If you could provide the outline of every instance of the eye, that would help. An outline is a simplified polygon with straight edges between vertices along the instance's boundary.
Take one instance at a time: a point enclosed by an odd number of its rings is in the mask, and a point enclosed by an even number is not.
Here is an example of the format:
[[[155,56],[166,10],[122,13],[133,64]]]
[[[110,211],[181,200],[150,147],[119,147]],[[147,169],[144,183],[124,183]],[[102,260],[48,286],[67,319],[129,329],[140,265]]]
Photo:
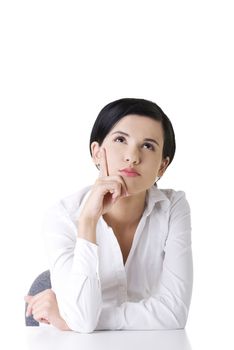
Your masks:
[[[146,148],[151,150],[155,150],[155,149],[153,145],[149,143],[145,143],[144,146],[146,146]]]
[[[120,136],[117,137],[113,140],[116,142],[118,142],[123,143],[125,139],[124,137]]]

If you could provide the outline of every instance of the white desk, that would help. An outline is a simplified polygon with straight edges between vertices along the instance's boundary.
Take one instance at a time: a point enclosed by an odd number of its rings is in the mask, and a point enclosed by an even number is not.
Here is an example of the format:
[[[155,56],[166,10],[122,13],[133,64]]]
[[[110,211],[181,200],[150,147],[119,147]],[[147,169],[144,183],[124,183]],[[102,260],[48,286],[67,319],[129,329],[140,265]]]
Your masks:
[[[75,350],[123,350],[127,349],[142,350],[192,350],[185,330],[165,331],[100,331],[88,334],[82,334],[74,332],[60,331],[51,326],[43,326],[39,327],[25,327],[27,347],[30,350]]]

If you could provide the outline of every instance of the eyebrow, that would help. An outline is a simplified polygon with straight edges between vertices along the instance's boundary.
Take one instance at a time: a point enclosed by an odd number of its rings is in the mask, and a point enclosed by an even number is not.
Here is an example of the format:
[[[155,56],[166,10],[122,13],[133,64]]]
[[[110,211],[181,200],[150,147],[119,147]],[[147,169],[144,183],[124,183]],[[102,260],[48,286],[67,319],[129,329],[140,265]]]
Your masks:
[[[159,147],[159,143],[154,139],[150,138],[145,138],[144,141],[147,141],[152,142],[158,145]],[[112,135],[115,134],[121,134],[126,136],[129,137],[129,134],[126,133],[121,131],[116,131],[112,133]]]

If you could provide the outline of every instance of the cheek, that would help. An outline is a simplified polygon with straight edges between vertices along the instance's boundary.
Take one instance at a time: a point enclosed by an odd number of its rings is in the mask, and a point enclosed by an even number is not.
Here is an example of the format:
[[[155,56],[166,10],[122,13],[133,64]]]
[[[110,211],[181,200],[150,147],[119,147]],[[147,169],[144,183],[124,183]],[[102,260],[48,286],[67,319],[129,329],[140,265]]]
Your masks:
[[[109,165],[110,164],[113,168],[119,167],[120,163],[121,156],[115,152],[111,153],[109,153],[107,161]]]
[[[120,165],[120,163],[121,155],[117,152],[111,149],[107,149],[109,150],[106,150],[107,159],[107,163],[109,171],[119,169]]]

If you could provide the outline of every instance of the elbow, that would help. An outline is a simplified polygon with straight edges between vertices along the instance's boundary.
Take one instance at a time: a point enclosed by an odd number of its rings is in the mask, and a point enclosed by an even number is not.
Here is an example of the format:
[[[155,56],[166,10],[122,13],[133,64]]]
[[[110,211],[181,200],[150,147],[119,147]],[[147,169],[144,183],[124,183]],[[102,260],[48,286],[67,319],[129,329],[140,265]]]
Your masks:
[[[101,298],[96,297],[89,301],[87,300],[81,300],[81,302],[74,300],[73,301],[71,297],[68,303],[67,299],[63,301],[61,309],[63,312],[64,318],[69,328],[73,331],[80,333],[90,333],[94,332],[97,326],[101,310]]]
[[[73,331],[80,333],[90,333],[94,332],[97,326],[98,321],[100,312],[98,309],[97,312],[91,314],[89,313],[85,315],[84,314],[82,315],[79,311],[75,313],[76,312],[71,313],[67,318],[66,316],[66,322],[69,328]]]
[[[169,321],[165,324],[164,322],[164,325],[163,329],[166,330],[175,330],[184,329],[186,325],[186,321],[184,320],[182,320],[174,319],[174,316],[172,320],[167,320]]]
[[[179,321],[178,321],[176,326],[175,329],[184,329],[186,325],[187,320],[181,320]]]
[[[81,324],[80,320],[76,320],[74,319],[72,320],[66,320],[67,324],[72,331],[80,333],[92,333],[95,331],[96,327],[96,322],[84,321]]]
[[[175,310],[170,310],[169,314],[168,312],[168,317],[166,318],[166,322],[164,322],[164,327],[162,327],[166,330],[175,330],[184,329],[186,325],[188,316],[188,310],[184,305]]]
[[[87,334],[92,333],[95,331],[96,327],[95,325],[95,327],[91,324],[86,324],[88,325],[84,325],[84,326],[73,329],[73,331],[78,332],[83,334]]]
[[[89,327],[88,328],[84,328],[82,332],[79,332],[85,334],[93,333],[95,330],[95,328]]]
[[[188,313],[183,310],[183,312],[178,312],[178,314],[173,316],[172,324],[170,325],[171,327],[167,329],[177,330],[180,329],[184,329],[185,327],[186,326]]]

